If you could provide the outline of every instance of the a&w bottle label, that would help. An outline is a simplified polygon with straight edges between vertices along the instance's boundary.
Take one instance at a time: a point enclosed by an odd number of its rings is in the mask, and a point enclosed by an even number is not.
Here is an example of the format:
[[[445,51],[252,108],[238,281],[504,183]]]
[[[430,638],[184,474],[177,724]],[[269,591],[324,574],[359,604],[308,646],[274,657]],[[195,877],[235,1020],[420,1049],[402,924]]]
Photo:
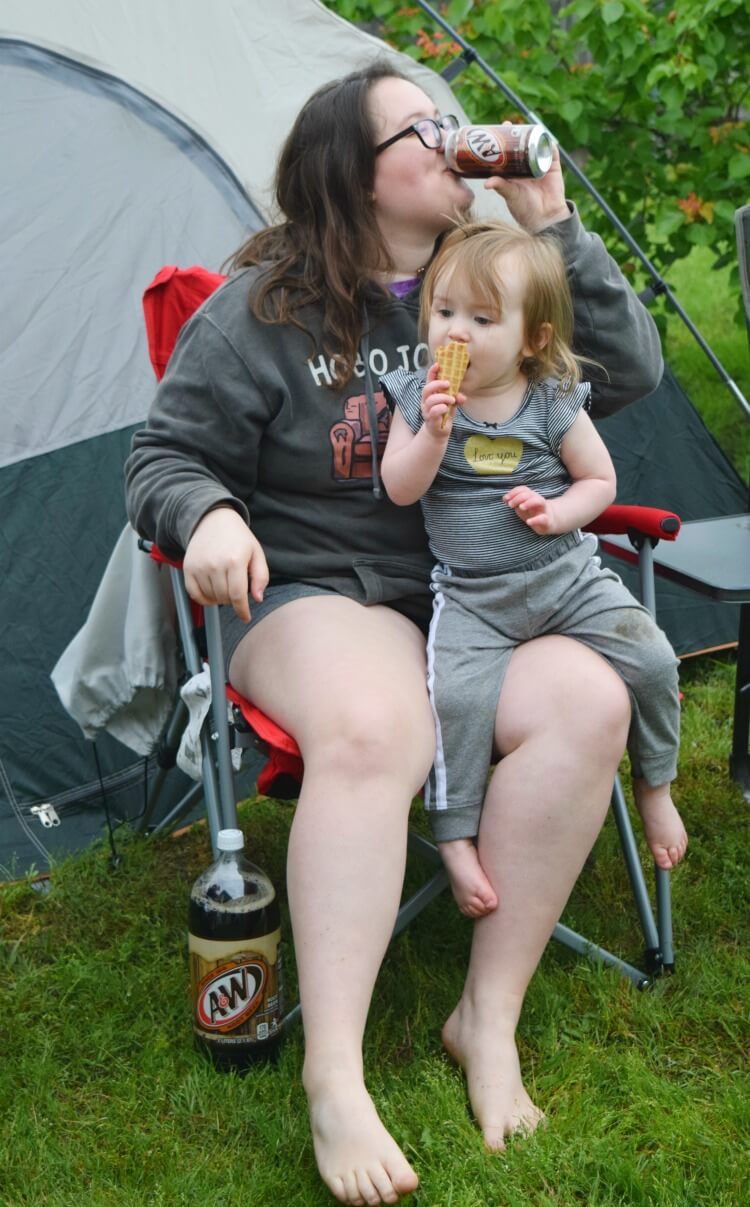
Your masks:
[[[253,946],[264,950],[236,950],[236,945],[189,936],[190,965],[194,1007],[194,1027],[198,1036],[223,1048],[264,1041],[276,1036],[280,1028],[282,1008],[279,995],[280,931],[272,934],[253,940]],[[225,949],[235,947],[231,953]]]

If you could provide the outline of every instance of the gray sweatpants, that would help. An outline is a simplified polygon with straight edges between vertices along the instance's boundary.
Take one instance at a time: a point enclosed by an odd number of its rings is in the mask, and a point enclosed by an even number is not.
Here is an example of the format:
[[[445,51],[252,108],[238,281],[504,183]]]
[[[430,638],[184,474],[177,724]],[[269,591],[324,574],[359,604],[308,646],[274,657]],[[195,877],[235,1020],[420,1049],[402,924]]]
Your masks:
[[[633,774],[655,786],[675,779],[679,741],[678,661],[666,637],[647,609],[638,603],[615,573],[600,564],[593,535],[580,540],[573,535],[562,541],[563,553],[553,552],[522,569],[483,577],[467,576],[440,565],[433,570],[434,611],[428,641],[428,685],[437,730],[437,752],[424,797],[432,830],[437,842],[476,836],[492,756],[496,711],[504,676],[515,647],[541,635],[560,634],[575,638],[603,656],[622,677],[631,695],[632,717],[628,746]]]

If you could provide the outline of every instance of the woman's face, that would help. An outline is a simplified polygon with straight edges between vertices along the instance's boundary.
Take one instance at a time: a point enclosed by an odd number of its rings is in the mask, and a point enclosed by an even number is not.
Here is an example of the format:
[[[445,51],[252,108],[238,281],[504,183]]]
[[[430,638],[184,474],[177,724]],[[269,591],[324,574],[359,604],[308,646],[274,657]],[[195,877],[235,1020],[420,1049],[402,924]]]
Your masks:
[[[467,184],[447,167],[442,148],[430,149],[423,146],[415,133],[399,140],[378,154],[375,161],[374,206],[378,222],[385,234],[398,237],[401,232],[414,231],[433,239],[450,225],[457,212],[466,212],[474,197]],[[370,90],[370,106],[377,145],[421,118],[440,116],[434,104],[420,88],[408,81],[395,77],[388,77],[375,83]]]

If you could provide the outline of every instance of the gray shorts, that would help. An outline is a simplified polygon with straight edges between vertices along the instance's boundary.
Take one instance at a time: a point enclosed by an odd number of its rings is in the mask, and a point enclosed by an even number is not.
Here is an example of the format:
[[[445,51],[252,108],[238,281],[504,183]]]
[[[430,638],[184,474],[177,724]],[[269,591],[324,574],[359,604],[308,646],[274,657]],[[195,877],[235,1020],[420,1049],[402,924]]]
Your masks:
[[[566,551],[545,555],[522,570],[484,576],[468,575],[439,566],[432,572],[435,609],[428,644],[428,687],[436,723],[437,743],[435,762],[425,791],[425,803],[434,835],[439,842],[477,834],[492,751],[497,704],[512,653],[522,643],[552,632],[576,639],[606,658],[631,691],[632,720],[628,743],[633,774],[656,786],[675,778],[679,740],[679,699],[676,655],[650,613],[632,596],[615,573],[601,565],[592,536],[558,542]]]
[[[219,610],[223,649],[227,671],[234,653],[239,643],[251,627],[256,627],[264,617],[293,600],[320,595],[333,595],[348,598],[344,593],[334,588],[302,582],[284,582],[267,586],[262,603],[250,599],[251,620],[249,624],[240,619],[230,605],[222,605]],[[387,606],[406,616],[426,635],[429,627],[432,609],[432,604],[429,592],[426,588],[424,592],[385,602],[382,606]]]

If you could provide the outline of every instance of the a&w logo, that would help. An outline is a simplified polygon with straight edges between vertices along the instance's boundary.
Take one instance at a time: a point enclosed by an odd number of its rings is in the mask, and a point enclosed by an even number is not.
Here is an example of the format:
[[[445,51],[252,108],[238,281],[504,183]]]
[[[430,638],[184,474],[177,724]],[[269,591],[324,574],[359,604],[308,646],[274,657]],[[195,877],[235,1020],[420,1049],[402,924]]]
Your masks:
[[[503,164],[505,158],[504,151],[496,137],[487,128],[479,127],[469,131],[467,138],[468,148],[475,158],[483,162]]]
[[[211,971],[199,982],[196,1006],[196,1019],[199,1026],[206,1031],[226,1031],[234,1029],[251,1016],[261,1002],[268,975],[267,963],[257,956],[240,955],[231,961]]]

